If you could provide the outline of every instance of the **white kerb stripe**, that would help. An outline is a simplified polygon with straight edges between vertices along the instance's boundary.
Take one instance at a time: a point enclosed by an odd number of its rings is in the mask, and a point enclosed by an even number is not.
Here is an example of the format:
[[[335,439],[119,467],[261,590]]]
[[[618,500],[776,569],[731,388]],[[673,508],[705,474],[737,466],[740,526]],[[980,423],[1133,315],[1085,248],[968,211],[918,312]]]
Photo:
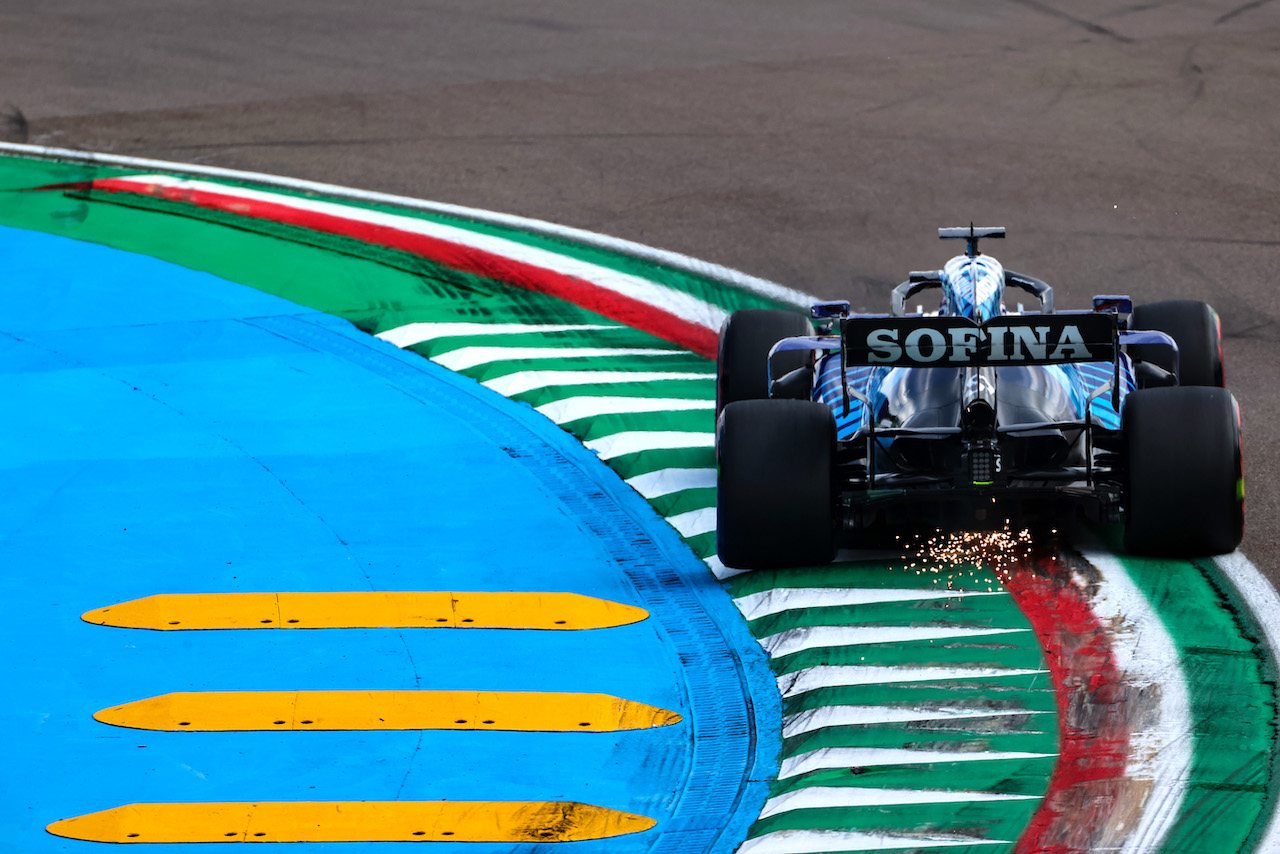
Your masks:
[[[1002,592],[947,590],[826,588],[776,588],[737,598],[735,603],[746,619],[752,620],[793,609],[866,605],[891,602],[922,601],[979,596],[1009,595]]]
[[[513,240],[410,216],[357,208],[343,204],[166,175],[143,175],[114,179],[120,183],[135,184],[142,188],[152,185],[188,189],[259,201],[351,221],[374,224],[382,227],[430,237],[511,259],[582,280],[620,295],[654,307],[687,321],[718,331],[727,314],[726,310],[679,290],[642,278]]]
[[[542,347],[465,346],[450,351],[431,356],[432,361],[454,371],[459,371],[499,361],[519,361],[578,358],[598,358],[624,356],[651,357],[679,355],[685,351],[650,348],[558,347],[552,346]]]
[[[1013,841],[953,835],[941,836],[910,836],[842,831],[783,830],[747,840],[737,850],[736,854],[847,854],[858,852],[870,852],[986,845],[1012,845]]]
[[[685,490],[717,487],[717,472],[712,468],[666,468],[633,477],[626,481],[629,485],[645,498],[650,499]]]
[[[962,707],[945,707],[933,708],[836,705],[811,708],[785,718],[783,724],[783,735],[788,738],[827,727],[840,726],[869,725],[946,720],[957,720],[1055,714],[1051,711],[1019,709],[982,709]]]
[[[772,656],[783,656],[810,649],[893,643],[904,643],[963,638],[972,638],[1025,632],[1029,629],[1003,629],[927,626],[809,626],[783,631],[760,640],[761,646]]]
[[[484,381],[483,385],[498,393],[508,397],[547,387],[599,384],[628,383],[643,383],[667,380],[681,381],[708,380],[715,378],[713,374],[696,372],[592,371],[588,370],[574,371],[526,371]]]
[[[843,665],[819,665],[777,677],[778,688],[785,698],[812,690],[831,687],[981,679],[993,679],[1029,675],[1046,674],[1045,670],[974,667],[910,667]],[[1046,688],[1051,687],[1046,681]]]
[[[964,762],[1020,760],[1050,758],[1059,754],[1012,751],[973,751],[919,750],[904,748],[855,747],[851,748],[822,748],[783,760],[778,779],[786,779],[818,770]]]
[[[849,787],[809,787],[785,793],[767,801],[760,815],[760,819],[799,809],[885,806],[1030,800],[1038,800],[1040,796],[971,791],[926,790]]]
[[[703,560],[716,579],[720,580],[744,574],[750,570],[737,569],[726,567],[717,555],[711,555]]]
[[[1272,585],[1262,574],[1239,550],[1231,554],[1216,558],[1215,562],[1231,583],[1247,602],[1257,624],[1262,626],[1273,662],[1280,654],[1280,596]],[[1252,849],[1261,854],[1280,851],[1280,809],[1273,809],[1263,837]]]
[[[1089,605],[1112,639],[1116,663],[1125,676],[1125,682],[1136,687],[1160,686],[1151,693],[1157,699],[1156,712],[1132,723],[1125,775],[1132,780],[1149,781],[1156,796],[1150,797],[1138,817],[1126,827],[1121,852],[1157,852],[1181,811],[1190,781],[1194,729],[1188,687],[1177,649],[1158,614],[1115,556],[1098,549],[1082,549],[1083,555],[1100,573],[1100,578],[1089,578],[1089,589],[1096,590]]]
[[[711,507],[694,510],[668,517],[667,521],[684,537],[688,538],[716,531],[717,516],[716,508]]]
[[[614,325],[551,324],[489,323],[460,322],[415,322],[378,332],[375,337],[389,342],[400,348],[404,348],[427,341],[445,338],[484,335],[488,336],[575,331],[593,331],[628,328]]]
[[[714,400],[667,398],[651,398],[620,396],[583,396],[563,399],[537,407],[538,411],[559,425],[584,418],[606,415],[672,411],[714,410]]]
[[[651,450],[693,448],[710,448],[714,446],[714,435],[708,432],[661,431],[635,431],[619,433],[584,442],[586,447],[596,452],[601,458],[606,460],[627,454]]]

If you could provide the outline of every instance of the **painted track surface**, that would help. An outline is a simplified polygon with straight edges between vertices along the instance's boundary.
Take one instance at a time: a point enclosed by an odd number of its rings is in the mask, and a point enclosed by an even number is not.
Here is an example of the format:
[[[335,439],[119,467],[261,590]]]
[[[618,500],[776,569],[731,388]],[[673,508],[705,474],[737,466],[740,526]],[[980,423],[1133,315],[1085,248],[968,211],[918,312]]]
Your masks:
[[[30,585],[11,578],[5,644],[16,651],[7,696],[6,848],[13,851],[93,850],[96,844],[48,837],[44,823],[133,802],[368,800],[582,801],[630,810],[659,820],[658,831],[577,846],[589,851],[672,850],[711,845],[752,818],[751,767],[771,750],[768,736],[757,744],[752,709],[747,688],[759,655],[697,563],[647,507],[571,440],[538,417],[329,317],[245,287],[128,252],[5,228],[6,258],[28,284],[6,292],[4,387],[14,415],[6,420],[6,552],[13,563],[41,567]],[[635,699],[679,712],[682,724],[631,733],[389,732],[233,733],[140,732],[106,727],[90,717],[98,709],[172,691],[299,690],[591,691]],[[157,593],[399,589],[568,591],[642,605],[653,616],[635,625],[589,631],[393,630],[154,632],[96,626],[79,620],[82,612]],[[495,529],[509,548],[494,549]]]
[[[1205,821],[1220,821],[1227,813],[1232,815],[1240,836],[1234,843],[1226,843],[1221,836],[1212,840],[1211,845],[1235,844],[1243,847],[1258,842],[1269,807],[1270,737],[1258,736],[1272,725],[1274,699],[1256,689],[1268,681],[1265,655],[1262,659],[1257,658],[1256,627],[1250,622],[1246,609],[1230,597],[1212,589],[1197,590],[1187,587],[1187,568],[1153,565],[1146,569],[1132,565],[1126,571],[1111,561],[1110,566],[1101,557],[1090,557],[1091,563],[1085,565],[1081,584],[1095,589],[1087,595],[1097,599],[1100,566],[1107,566],[1101,577],[1110,577],[1112,587],[1121,579],[1132,576],[1139,588],[1138,600],[1157,601],[1168,599],[1172,593],[1202,603],[1218,603],[1214,608],[1221,614],[1220,624],[1204,631],[1204,637],[1213,640],[1208,648],[1188,626],[1178,632],[1183,649],[1169,651],[1131,645],[1128,651],[1118,650],[1117,656],[1131,672],[1130,682],[1140,689],[1143,683],[1132,683],[1135,673],[1148,681],[1147,686],[1163,683],[1163,693],[1168,694],[1182,680],[1182,672],[1191,667],[1198,668],[1190,682],[1199,687],[1199,695],[1189,699],[1191,709],[1180,709],[1176,701],[1153,711],[1150,704],[1117,702],[1115,697],[1107,697],[1105,677],[1100,690],[1096,674],[1087,670],[1063,675],[1057,673],[1053,676],[1059,694],[1058,708],[1064,711],[1073,703],[1099,703],[1119,714],[1130,714],[1147,719],[1131,727],[1126,725],[1125,731],[1132,730],[1137,742],[1135,752],[1139,765],[1144,764],[1141,751],[1161,751],[1165,747],[1184,742],[1190,731],[1199,742],[1209,747],[1190,755],[1187,751],[1181,751],[1189,764],[1159,771],[1149,769],[1128,776],[1140,782],[1147,780],[1147,788],[1138,790],[1135,803],[1150,802],[1154,794],[1160,796],[1154,800],[1162,804],[1158,809],[1146,811],[1162,817],[1154,831],[1148,823],[1146,837],[1139,835],[1134,850],[1157,850],[1167,836],[1167,850],[1198,850],[1197,846],[1206,844],[1198,828]],[[957,812],[952,808],[942,808],[943,818],[923,818],[919,805],[904,812],[898,820],[883,817],[894,810],[886,810],[884,800],[890,793],[914,790],[917,804],[920,802],[919,772],[916,773],[914,784],[905,784],[897,777],[897,787],[877,773],[859,780],[859,783],[873,783],[870,790],[860,785],[856,790],[845,785],[841,797],[832,803],[830,781],[819,776],[801,781],[801,790],[798,792],[790,778],[797,776],[788,772],[788,754],[799,766],[813,766],[813,760],[837,754],[840,762],[846,765],[856,762],[865,773],[867,761],[850,759],[847,751],[861,752],[859,755],[865,756],[869,747],[870,751],[903,749],[916,752],[907,765],[918,764],[920,757],[928,754],[927,746],[920,741],[929,737],[937,746],[970,753],[969,758],[999,759],[1001,761],[1027,762],[1052,758],[1052,738],[1049,739],[1049,752],[1002,751],[995,730],[962,726],[958,731],[954,727],[946,738],[940,735],[937,726],[907,727],[901,733],[893,734],[881,726],[879,731],[866,728],[867,719],[857,721],[851,730],[846,725],[842,735],[840,721],[828,721],[824,726],[812,728],[821,731],[795,740],[796,743],[784,749],[783,781],[775,788],[773,806],[766,809],[774,816],[765,818],[752,830],[754,841],[750,847],[755,850],[778,850],[778,851],[813,850],[814,843],[829,846],[830,842],[821,840],[822,827],[841,828],[844,835],[840,842],[844,850],[854,850],[850,845],[872,845],[875,851],[887,846],[884,835],[888,827],[895,829],[899,845],[910,840],[901,837],[904,829],[914,829],[914,847],[934,847],[945,843],[949,847],[966,844],[969,839],[972,844],[991,850],[972,834],[974,828],[983,828],[982,833],[991,839],[1003,838],[991,829],[1004,824],[1005,836],[1012,828],[1016,837],[1026,823],[1030,805],[1007,804],[993,813],[991,808]],[[843,653],[862,652],[862,659],[895,667],[900,675],[926,673],[926,677],[911,676],[906,681],[926,684],[918,687],[942,691],[944,696],[954,698],[965,694],[955,683],[956,669],[948,673],[928,672],[930,661],[944,660],[956,665],[955,648],[963,648],[965,643],[953,648],[949,653],[943,649],[920,650],[927,654],[923,661],[918,654],[912,655],[909,642],[886,645],[883,638],[860,642],[845,638],[832,643],[808,643],[812,663],[826,666],[838,660]],[[422,352],[441,363],[450,363],[464,372],[481,371],[476,377],[492,387],[506,387],[511,390],[506,381],[538,374],[520,363],[534,358],[527,348],[511,347],[512,342],[505,338],[500,354],[459,339],[458,329],[452,329],[446,337],[452,338],[449,346],[438,346],[438,335],[421,337],[420,342],[430,345]],[[111,214],[97,212],[110,209],[119,202],[109,201],[103,209],[104,198],[94,197],[92,189],[81,186],[59,191],[49,191],[38,201],[37,193],[27,197],[35,212],[46,216],[43,228],[65,228],[67,220],[84,225],[89,230],[81,232],[81,236],[98,235],[101,240],[101,232],[96,231],[104,226],[99,220],[105,219],[107,230],[110,233]],[[785,648],[787,633],[803,627],[786,624],[786,607],[775,607],[773,614],[783,613],[783,625],[767,626],[768,620],[752,625],[776,657],[775,663],[784,693],[792,693],[786,686],[792,676],[802,676],[813,671],[805,671],[803,659],[786,660],[790,657]],[[1032,822],[1032,828],[1039,826],[1051,839],[1054,816],[1073,818],[1072,811],[1055,805],[1055,797],[1066,797],[1069,800],[1088,793],[1088,786],[1114,777],[1116,783],[1125,776],[1122,772],[1098,775],[1099,768],[1081,768],[1075,779],[1067,779],[1059,794],[1048,799],[1049,815],[1039,824]],[[946,582],[938,589],[948,592],[955,584],[956,575],[966,575],[968,585],[985,585],[989,589],[1002,583],[1017,596],[1020,588],[1031,592],[1029,597],[1022,598],[1024,609],[1028,600],[1045,600],[1044,590],[1020,581],[1016,576],[998,578],[983,575],[980,566],[966,573],[954,566],[950,569],[955,570],[942,577],[935,575],[932,580],[926,576],[923,591],[939,582]],[[635,434],[623,429],[625,425],[608,423],[607,419],[596,425],[593,421],[577,423],[581,418],[568,417],[567,410],[561,420],[589,444],[596,443],[598,449],[617,466],[618,458],[629,454],[613,454],[606,450],[611,445],[605,439]],[[815,585],[826,589],[826,596],[841,595],[841,583],[850,585],[850,590],[883,586],[886,568],[892,578],[892,566],[869,567],[872,574],[860,582],[846,579],[840,573],[824,572],[799,587],[802,591]],[[1005,704],[994,717],[1022,721],[1019,726],[1006,732],[1007,741],[1027,746],[1036,742],[1028,742],[1026,737],[1039,738],[1039,745],[1044,745],[1047,733],[1044,726],[1025,726],[1029,720],[1034,723],[1034,713],[1048,710],[1033,705],[1025,708],[1033,712],[1031,717]],[[1151,615],[1144,617],[1136,610],[1137,601],[1123,603],[1124,607],[1114,614],[1122,636],[1131,630],[1149,636],[1156,629],[1157,619]],[[745,579],[747,586],[734,591],[738,596],[766,594],[772,588],[776,599],[784,604],[795,582],[785,578],[770,580],[758,575]],[[807,688],[803,692],[809,707],[789,710],[789,714],[811,717],[825,706],[836,711],[848,707],[848,700],[835,696],[824,699]],[[667,508],[662,510],[680,528],[679,518],[698,519],[697,504],[706,505],[706,488],[685,490],[690,494],[683,496],[695,509],[676,512],[676,507],[665,501],[654,502]],[[868,808],[865,812],[874,817],[868,826],[880,842],[852,839],[849,829],[863,826],[856,812],[849,813],[849,796],[856,795]],[[1038,641],[1049,655],[1048,667],[1053,670],[1055,657],[1061,658],[1061,649],[1056,654],[1053,646],[1070,649],[1061,639],[1055,640],[1053,625],[1036,624]],[[983,798],[968,797],[965,790],[975,788],[972,773],[958,773],[947,785],[952,795],[960,795],[962,801],[980,802]],[[905,627],[918,627],[923,614],[918,613],[889,616],[886,624],[882,615],[878,622],[862,626],[869,629],[873,624],[880,635],[891,628],[894,620],[901,621]],[[920,711],[932,708],[927,698],[922,701],[920,693],[904,701],[907,695],[900,693],[893,697],[893,702],[901,706],[915,706],[918,720],[936,723],[940,719],[926,715],[920,718]],[[1095,738],[1105,734],[1098,730],[1095,721],[1072,719],[1068,714],[1064,733],[1080,730],[1080,738]],[[989,801],[1001,798],[1034,798],[1043,792],[1033,781],[1029,788],[1018,791],[988,789]],[[708,556],[709,542],[705,531],[696,528],[682,530],[692,548]],[[1033,659],[1027,662],[1033,666],[1019,673],[1016,666],[1004,674],[989,674],[1005,678],[1026,675],[1032,679],[1027,688],[1036,688],[1036,673],[1043,672],[1034,666],[1039,654],[1031,647]],[[648,449],[648,456],[661,458],[665,451],[702,448],[699,452],[705,455],[705,445],[694,442],[694,448],[688,448],[688,439],[682,440],[686,444]],[[1106,841],[1105,832],[1095,840],[1075,838],[1073,846],[1065,850],[1089,850]],[[649,420],[656,419],[659,423],[687,416],[674,414],[682,411],[673,409],[669,404],[665,408],[668,411],[649,412]],[[663,469],[655,469],[652,461],[645,468],[643,448],[638,448],[639,457],[634,462],[645,470],[629,473],[634,479]],[[986,617],[979,617],[980,624],[984,619],[987,630],[1026,632],[1025,624],[1000,628]],[[830,626],[838,631],[850,630],[851,615],[837,615]],[[986,659],[1002,648],[1011,653],[1015,648],[1006,644],[976,646],[987,651],[981,655]],[[938,766],[955,766],[954,759],[933,758],[934,769],[925,769],[930,774],[943,769]],[[1212,588],[1217,572],[1212,566],[1202,567],[1201,575]],[[1137,652],[1151,658],[1157,669],[1141,665],[1132,660]],[[987,707],[989,713],[991,690],[1005,690],[1007,700],[1008,685],[998,684],[985,688]],[[968,618],[964,630],[971,633],[982,626],[974,627],[973,613],[965,614],[966,608],[957,609]],[[1122,794],[1113,787],[1101,790],[1106,798],[1123,801]],[[638,355],[634,348],[623,348],[614,355],[634,358]],[[578,358],[563,350],[556,357],[570,364]],[[84,209],[86,216],[69,218],[58,213]],[[401,324],[384,331],[386,337],[395,337],[395,329],[415,328]],[[188,196],[168,200],[178,204],[191,204],[195,197]],[[796,816],[796,793],[808,798]],[[1025,836],[1019,850],[1035,850],[1024,846],[1040,843]],[[366,316],[365,321],[375,328],[383,326],[383,321]],[[534,363],[545,368],[550,361],[546,352]],[[1180,588],[1168,588],[1171,571],[1179,581]],[[943,604],[959,604],[960,596],[945,598]],[[1068,635],[1079,638],[1080,627],[1069,627]],[[1222,691],[1233,692],[1230,702],[1222,703]],[[531,392],[546,385],[537,383],[525,383]],[[868,800],[867,791],[876,792],[880,800]],[[932,615],[927,622],[937,628],[937,615]],[[1122,826],[1128,821],[1123,812],[1117,819]],[[1066,750],[1058,761],[1059,768],[1066,762]],[[1175,716],[1195,712],[1192,720]],[[128,229],[117,229],[117,236],[130,234]],[[1048,689],[1048,678],[1043,679],[1040,691]],[[1239,642],[1227,642],[1224,638],[1239,636]],[[819,833],[819,841],[802,835]],[[984,691],[980,685],[977,698],[981,703]],[[477,350],[494,358],[478,358]],[[155,180],[141,182],[146,186],[157,185]],[[965,674],[971,687],[974,673]],[[1064,576],[1064,581],[1069,587],[1076,583]],[[1081,679],[1079,686],[1070,683],[1070,679]],[[647,351],[641,362],[655,355]],[[781,821],[775,817],[781,813],[789,813]],[[1046,779],[1048,770],[1040,772],[1040,779]],[[1238,666],[1223,666],[1224,663],[1240,662]],[[866,736],[874,736],[875,742],[867,743]],[[603,431],[593,440],[593,430]],[[594,363],[602,354],[591,354]],[[1043,808],[1036,814],[1038,819],[1045,814]],[[175,245],[167,245],[167,251],[175,251]],[[912,587],[910,580],[899,587]],[[933,833],[931,838],[921,836],[921,833]],[[564,396],[560,400],[582,399]],[[858,618],[865,620],[868,616],[863,612]],[[1158,741],[1152,742],[1146,736],[1154,736]],[[165,211],[149,211],[152,216]],[[1028,581],[1041,576],[1033,573]],[[1099,796],[1099,790],[1093,791],[1091,796]],[[960,581],[961,591],[967,582]],[[959,717],[982,717],[971,714]],[[813,697],[820,698],[815,707]],[[242,230],[247,223],[238,223]],[[820,763],[814,770],[822,771]],[[686,399],[696,400],[696,394]],[[899,599],[911,600],[911,595]],[[840,807],[835,813],[830,807]],[[1110,594],[1101,595],[1104,601]],[[1252,697],[1244,696],[1253,690]],[[971,652],[968,663],[973,663]],[[893,747],[895,738],[899,747]],[[907,790],[898,787],[909,785]],[[1097,741],[1087,743],[1097,746]],[[796,825],[798,815],[802,820]],[[25,212],[31,217],[32,210]],[[844,684],[867,684],[862,682]],[[1132,624],[1132,630],[1125,627]]]

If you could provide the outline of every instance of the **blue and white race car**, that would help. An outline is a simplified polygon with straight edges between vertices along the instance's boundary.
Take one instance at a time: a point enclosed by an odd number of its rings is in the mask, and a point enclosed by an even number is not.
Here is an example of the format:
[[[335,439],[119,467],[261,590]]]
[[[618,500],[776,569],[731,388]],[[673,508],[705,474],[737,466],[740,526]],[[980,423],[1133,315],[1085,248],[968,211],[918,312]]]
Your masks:
[[[1224,386],[1220,323],[1210,305],[1189,299],[1133,306],[1128,296],[1097,296],[1090,311],[1056,311],[1050,286],[1010,270],[978,250],[979,240],[1005,237],[1004,228],[940,228],[940,238],[967,240],[967,250],[936,271],[914,272],[893,291],[889,314],[854,314],[846,301],[814,304],[811,317],[782,310],[734,311],[721,329],[717,377],[718,554],[725,565],[742,569],[829,563],[839,547],[870,543],[880,534],[923,524],[935,528],[988,527],[1006,522],[1061,524],[1080,516],[1103,522],[1123,522],[1125,548],[1136,554],[1193,556],[1231,552],[1243,533],[1243,479],[1238,406]],[[942,289],[938,311],[907,313],[907,300],[927,289]],[[1005,301],[1012,288],[1036,299],[1039,310],[1010,309]]]

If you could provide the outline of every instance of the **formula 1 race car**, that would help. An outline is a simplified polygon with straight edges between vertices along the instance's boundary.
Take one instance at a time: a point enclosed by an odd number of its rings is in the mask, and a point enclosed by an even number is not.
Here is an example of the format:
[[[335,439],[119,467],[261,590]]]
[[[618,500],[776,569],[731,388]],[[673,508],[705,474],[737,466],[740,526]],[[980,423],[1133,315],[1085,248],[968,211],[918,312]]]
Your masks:
[[[1135,554],[1193,556],[1231,552],[1243,533],[1243,483],[1238,405],[1224,386],[1219,317],[1206,303],[1181,299],[1134,306],[1127,296],[1096,296],[1091,311],[1055,311],[1052,288],[1037,279],[1011,271],[977,249],[980,239],[1004,238],[1004,228],[940,228],[940,238],[967,240],[967,250],[937,271],[915,272],[893,290],[889,314],[854,314],[846,301],[815,304],[811,317],[783,310],[740,310],[730,315],[720,333],[717,380],[718,554],[725,566],[757,569],[831,562],[838,548],[867,545],[883,532],[922,526],[967,530],[1005,524],[1060,524],[1081,516],[1106,523],[1123,521],[1125,548]],[[906,301],[923,290],[942,289],[937,312],[906,312]],[[1009,289],[1025,291],[1040,303],[1036,312],[1005,307]]]

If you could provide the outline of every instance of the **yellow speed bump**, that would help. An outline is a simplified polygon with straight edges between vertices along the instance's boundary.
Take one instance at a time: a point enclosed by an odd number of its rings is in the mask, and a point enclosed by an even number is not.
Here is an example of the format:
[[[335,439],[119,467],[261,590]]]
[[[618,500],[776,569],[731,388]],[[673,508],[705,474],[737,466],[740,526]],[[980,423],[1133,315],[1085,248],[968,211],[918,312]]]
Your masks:
[[[81,616],[87,622],[106,626],[159,630],[317,628],[489,628],[567,630],[604,628],[632,624],[648,617],[647,610],[580,594],[557,592],[358,592],[160,594],[92,610]]]
[[[679,714],[649,705],[602,694],[570,693],[443,691],[298,691],[294,692],[235,692],[171,693],[101,710],[93,716],[102,723],[136,729],[173,731],[368,730],[494,730],[553,732],[599,732],[663,727],[683,720]]]
[[[453,841],[458,842],[568,842],[607,838],[647,830],[657,823],[651,818],[612,809],[573,802],[272,802],[264,803],[173,803],[133,804],[55,822],[46,828],[53,835],[89,841],[115,843],[315,842]]]

